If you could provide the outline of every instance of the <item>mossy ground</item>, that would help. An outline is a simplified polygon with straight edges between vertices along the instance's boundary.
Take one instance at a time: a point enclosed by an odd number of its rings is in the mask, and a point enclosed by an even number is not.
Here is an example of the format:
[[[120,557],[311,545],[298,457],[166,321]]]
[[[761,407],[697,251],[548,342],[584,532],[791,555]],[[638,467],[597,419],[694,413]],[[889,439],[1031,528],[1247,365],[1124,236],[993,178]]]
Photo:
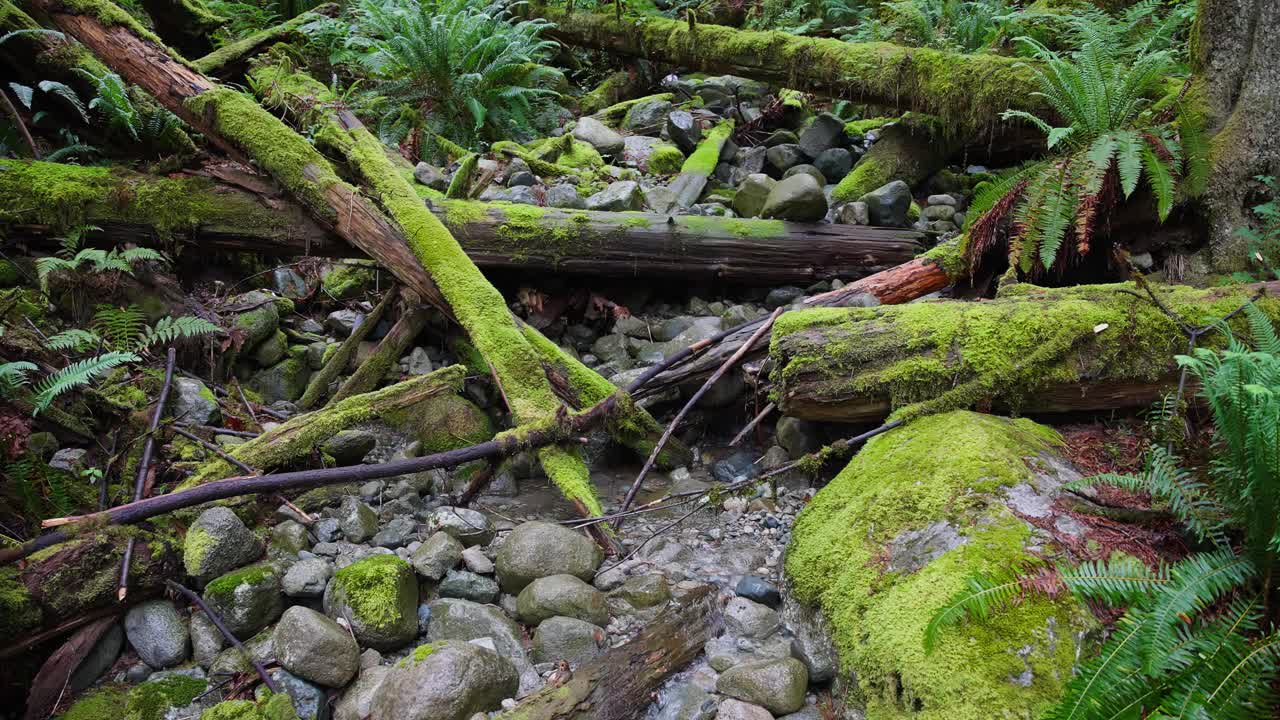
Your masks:
[[[232,700],[222,702],[207,710],[200,716],[200,720],[298,720],[298,716],[290,698],[286,693],[273,694],[257,703],[247,700]]]
[[[1030,528],[996,499],[1001,490],[1031,477],[1026,459],[1054,449],[1061,441],[1052,430],[1030,422],[960,411],[924,418],[871,440],[798,517],[785,566],[799,601],[819,605],[830,621],[844,672],[856,673],[868,719],[913,718],[920,720],[970,720],[1037,716],[1058,697],[1076,656],[1076,633],[1092,625],[1088,616],[1070,600],[1031,599],[984,622],[968,622],[944,631],[938,647],[926,657],[922,642],[924,627],[972,573],[1005,570],[1026,560]],[[905,531],[919,530],[939,521],[949,522],[966,541],[913,573],[890,572],[885,563],[888,542]],[[1030,686],[1022,687],[1011,680],[1031,670]]]

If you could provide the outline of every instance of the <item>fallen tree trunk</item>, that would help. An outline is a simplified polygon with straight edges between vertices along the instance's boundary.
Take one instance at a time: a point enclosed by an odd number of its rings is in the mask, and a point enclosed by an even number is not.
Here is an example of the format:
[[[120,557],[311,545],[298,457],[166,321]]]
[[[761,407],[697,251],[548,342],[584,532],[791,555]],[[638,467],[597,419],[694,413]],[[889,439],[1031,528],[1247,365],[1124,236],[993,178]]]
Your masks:
[[[1023,285],[1008,286],[996,300],[980,302],[945,301],[879,308],[818,309],[788,313],[775,326],[771,354],[775,364],[772,378],[782,413],[802,419],[861,423],[877,421],[892,413],[897,418],[970,407],[1029,414],[1145,408],[1177,385],[1175,355],[1186,351],[1187,340],[1177,322],[1131,284],[1052,289]],[[1259,291],[1280,291],[1280,282],[1220,289],[1157,288],[1162,301],[1188,325],[1206,326],[1238,309]],[[1257,304],[1274,318],[1280,318],[1280,302],[1266,297]],[[1213,332],[1200,340],[1201,347],[1222,347],[1226,336]],[[1246,318],[1236,317],[1230,323],[1239,334],[1248,335]]]
[[[952,148],[958,144],[953,140],[949,141],[933,127],[933,122],[898,121],[881,129],[880,136],[867,152],[837,185],[832,194],[832,201],[854,201],[865,194],[895,180],[902,180],[913,189],[943,168]]]
[[[706,277],[763,284],[811,282],[830,278],[856,278],[905,262],[920,251],[920,232],[852,225],[790,223],[771,220],[580,211],[494,203],[436,200],[432,211],[448,227],[477,266],[488,269],[543,270],[584,275],[626,277]],[[180,254],[186,247],[282,255],[352,256],[352,247],[314,221],[301,206],[275,196],[274,184],[243,180],[223,183],[207,177],[160,177],[118,169],[0,160],[0,217],[8,238],[55,249],[65,223],[102,227],[87,236],[166,247]]]
[[[648,626],[630,642],[609,650],[595,660],[583,663],[560,685],[550,685],[526,698],[515,707],[497,716],[501,720],[623,720],[640,717],[652,702],[652,694],[665,679],[684,668],[702,652],[706,642],[717,632],[716,593],[709,587],[703,587],[686,596],[678,610],[666,612],[664,621]]]
[[[330,384],[344,371],[354,358],[360,344],[378,324],[386,310],[394,303],[399,291],[394,287],[385,293],[376,306],[354,327],[349,335],[319,371],[313,374],[302,396],[296,403],[301,410],[310,410],[328,393]]]
[[[420,199],[386,158],[386,148],[362,128],[347,124],[353,146],[347,156],[401,225],[392,222],[356,188],[340,179],[329,161],[304,138],[244,94],[216,84],[180,62],[122,10],[106,0],[87,0],[70,9],[56,0],[33,0],[61,29],[76,37],[125,78],[146,90],[235,159],[257,162],[321,223],[373,257],[425,301],[450,313],[467,329],[518,400],[512,414],[521,422],[555,415],[559,406],[546,378],[501,297],[463,253],[445,227],[424,210]],[[592,510],[598,509],[586,469],[575,450],[540,450],[548,476],[565,481],[557,484]],[[631,408],[635,423],[659,430],[656,421],[638,408]],[[437,287],[427,268],[444,279],[445,287]]]
[[[965,54],[882,43],[847,43],[834,38],[815,38],[773,31],[746,31],[718,25],[698,24],[652,16],[616,18],[613,14],[567,13],[563,8],[536,4],[526,12],[553,22],[548,34],[562,43],[699,70],[728,73],[857,102],[919,111],[939,116],[949,128],[978,129],[990,127],[1005,108],[1048,114],[1050,109],[1040,96],[1034,70],[1023,59],[985,54]]]
[[[329,400],[329,406],[345,398],[373,391],[385,378],[392,367],[400,358],[413,340],[426,327],[431,315],[425,307],[406,307],[387,334],[382,338],[372,354],[366,359]]]
[[[833,307],[901,304],[943,289],[963,279],[967,272],[959,242],[953,241],[941,245],[918,257],[900,265],[863,278],[836,290],[810,297],[803,302],[810,307]],[[762,319],[729,329],[697,349],[693,358],[661,371],[633,390],[635,396],[648,396],[704,378],[712,373],[749,340],[758,326],[767,320]],[[768,339],[762,338],[753,343],[743,361],[757,357],[767,349]]]

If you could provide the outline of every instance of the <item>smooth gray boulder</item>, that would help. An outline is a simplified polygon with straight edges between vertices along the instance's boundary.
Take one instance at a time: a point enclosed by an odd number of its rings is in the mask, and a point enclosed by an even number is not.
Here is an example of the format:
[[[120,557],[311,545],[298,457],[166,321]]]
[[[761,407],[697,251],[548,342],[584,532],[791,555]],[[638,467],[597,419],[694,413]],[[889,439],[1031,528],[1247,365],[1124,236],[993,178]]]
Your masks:
[[[494,539],[495,531],[492,522],[483,513],[467,508],[444,506],[433,511],[426,521],[427,532],[444,532],[452,536],[464,546],[486,545]]]
[[[370,506],[354,496],[345,496],[338,509],[338,518],[339,528],[347,541],[353,543],[362,543],[371,538],[378,531],[378,520],[376,512]]]
[[[415,167],[413,172],[414,180],[421,184],[436,190],[443,191],[447,189],[448,179],[442,171],[429,163],[423,162],[419,162]]]
[[[261,395],[267,404],[283,401],[293,402],[302,397],[310,377],[310,368],[304,359],[288,358],[255,373],[249,381],[250,386]]]
[[[412,553],[410,562],[414,569],[420,576],[433,581],[440,581],[447,572],[456,566],[462,557],[464,549],[463,544],[446,532],[441,531],[433,534]]]
[[[587,537],[557,524],[535,521],[519,525],[506,536],[497,554],[495,565],[500,585],[504,591],[514,594],[519,592],[535,579],[560,574],[572,575],[583,580],[590,580],[604,558],[597,544]]]
[[[352,635],[331,619],[307,607],[296,605],[284,612],[274,630],[274,645],[280,665],[298,677],[329,687],[344,687],[358,670],[360,650]]]
[[[282,582],[283,592],[290,597],[309,598],[314,598],[322,596],[329,579],[333,574],[333,567],[328,561],[318,558],[307,558],[292,564],[285,573]]]
[[[824,151],[838,145],[844,133],[844,121],[829,113],[822,113],[800,134],[799,145],[809,158],[816,158]]]
[[[325,590],[323,605],[326,616],[347,621],[360,644],[380,651],[399,648],[411,642],[418,635],[418,587],[416,577],[409,564],[392,554],[379,554],[367,557],[337,571]]]
[[[563,659],[578,664],[588,660],[599,654],[605,642],[606,634],[603,628],[588,622],[574,618],[556,616],[547,619],[538,625],[533,638],[533,660],[538,663],[553,662]]]
[[[730,698],[721,702],[715,720],[773,720],[773,715],[766,709],[760,706]]]
[[[656,134],[661,128],[663,123],[673,106],[668,100],[654,97],[641,100],[630,107],[624,117],[622,125],[623,129],[638,134]]]
[[[781,416],[775,426],[776,443],[786,449],[792,461],[798,459],[822,446],[818,424],[788,416]]]
[[[171,416],[183,422],[205,425],[217,425],[221,417],[220,410],[214,395],[203,382],[196,378],[179,377],[172,380],[172,392],[168,408]]]
[[[791,657],[740,664],[727,670],[720,675],[716,684],[716,692],[749,703],[762,706],[775,715],[782,715],[796,711],[803,707],[808,683],[808,674],[804,664]]]
[[[906,183],[900,180],[895,180],[867,193],[860,197],[858,201],[866,204],[870,223],[874,226],[887,227],[904,227],[907,223],[907,216],[912,200],[910,188]]]
[[[792,167],[806,162],[807,158],[798,144],[783,144],[770,147],[766,150],[766,165],[771,170],[770,175],[780,175]]]
[[[869,225],[870,223],[868,207],[866,203],[855,201],[840,205],[834,221],[839,224],[860,225]]]
[[[810,174],[796,174],[782,180],[771,190],[761,211],[761,217],[801,222],[817,222],[824,218],[828,209],[828,203],[821,185]]]
[[[321,445],[322,452],[332,456],[339,467],[359,464],[370,451],[376,446],[377,440],[376,436],[370,431],[358,429],[347,429],[336,433]]]
[[[268,675],[280,688],[282,692],[288,695],[299,720],[329,720],[330,716],[327,693],[324,688],[293,674],[282,668],[268,669]],[[268,691],[264,685],[259,685],[255,691],[255,698],[262,701]]]
[[[481,603],[491,603],[497,598],[499,590],[496,580],[465,570],[449,570],[437,589],[441,598],[459,598]]]
[[[522,665],[525,661],[521,629],[498,607],[455,598],[443,598],[429,603],[430,619],[426,632],[427,641],[434,642],[445,640],[468,641],[482,638],[491,638],[498,653]]]
[[[724,621],[728,634],[760,640],[767,638],[776,632],[781,626],[781,618],[776,611],[766,606],[743,597],[733,597],[727,604],[724,613]]]
[[[783,179],[802,173],[810,176],[821,186],[826,185],[826,179],[822,172],[812,164],[802,163],[787,170],[783,175]]]
[[[142,661],[157,669],[174,666],[187,659],[191,646],[191,636],[188,632],[186,623],[170,601],[158,600],[149,600],[132,607],[124,616],[124,633]]]
[[[566,184],[557,184],[548,188],[545,194],[545,202],[548,207],[575,209],[585,209],[585,202],[579,193],[576,187]]]
[[[588,143],[603,155],[616,155],[622,153],[624,146],[624,139],[622,135],[594,118],[587,116],[579,119],[576,123],[572,133],[574,138]]]
[[[68,687],[73,691],[84,690],[97,681],[101,675],[113,665],[120,653],[124,643],[125,635],[119,624],[115,623],[100,637],[93,647],[75,669],[68,682]]]
[[[393,669],[393,666],[376,665],[360,669],[358,678],[344,691],[335,706],[333,716],[334,720],[365,720],[370,716],[373,700],[382,684]]]
[[[204,589],[203,599],[213,613],[221,618],[229,630],[238,637],[250,636],[276,620],[283,610],[283,598],[281,591],[280,573],[273,565],[264,563],[240,569],[223,575],[209,582]]]
[[[206,580],[223,574],[254,561],[263,553],[263,544],[230,509],[218,505],[202,512],[188,530],[184,540],[184,566],[188,575]]]
[[[573,575],[562,574],[536,579],[524,588],[517,597],[517,614],[522,623],[536,625],[549,618],[556,616],[570,617],[602,626],[608,624],[609,614],[604,593]]]
[[[778,182],[764,173],[756,173],[748,174],[737,189],[733,202],[733,209],[740,217],[751,218],[759,216],[770,193]]]
[[[634,181],[615,181],[603,190],[587,198],[584,205],[587,210],[600,211],[637,211],[643,209],[644,199],[638,183]]]
[[[499,709],[504,699],[515,697],[519,687],[519,677],[516,669],[510,661],[487,649],[466,642],[447,642],[421,646],[390,671],[375,692],[370,708],[369,720],[469,720],[473,715]]]
[[[703,135],[701,125],[688,111],[677,110],[668,113],[665,123],[665,128],[670,139],[679,149],[687,155],[695,150]]]
[[[203,611],[195,611],[190,615],[189,628],[192,647],[192,658],[196,665],[208,669],[215,658],[222,650],[226,644],[225,638]]]
[[[854,161],[852,154],[844,148],[830,148],[820,153],[813,161],[813,165],[823,174],[826,183],[837,183],[849,173]]]

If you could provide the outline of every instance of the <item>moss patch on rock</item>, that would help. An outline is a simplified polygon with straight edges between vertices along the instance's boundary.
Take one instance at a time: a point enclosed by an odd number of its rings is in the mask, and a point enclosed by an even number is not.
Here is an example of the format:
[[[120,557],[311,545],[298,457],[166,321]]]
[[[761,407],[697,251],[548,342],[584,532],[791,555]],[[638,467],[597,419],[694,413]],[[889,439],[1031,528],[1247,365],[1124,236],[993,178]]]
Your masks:
[[[679,172],[685,160],[684,154],[676,146],[668,144],[661,144],[655,146],[648,160],[647,169],[650,173],[661,174],[673,174]]]
[[[233,700],[221,702],[205,711],[200,715],[200,720],[298,720],[298,716],[290,698],[287,694],[282,693],[270,695],[260,702],[244,700]]]
[[[192,703],[196,697],[205,691],[209,684],[204,680],[182,675],[171,675],[159,680],[144,682],[129,692],[124,720],[162,720],[169,708],[184,707]]]
[[[1055,432],[1031,422],[960,411],[924,418],[873,439],[798,517],[785,566],[799,601],[820,606],[830,622],[844,671],[855,673],[868,717],[962,720],[1037,716],[1056,700],[1071,674],[1079,633],[1092,626],[1090,617],[1070,599],[1033,598],[984,622],[969,622],[945,630],[935,651],[926,656],[922,641],[925,626],[972,573],[1005,570],[1029,559],[1031,528],[998,500],[1001,490],[1029,480],[1036,457],[1061,443]],[[892,571],[886,556],[895,537],[945,521],[958,534],[959,543],[912,571]]]
[[[381,628],[397,624],[403,619],[403,603],[400,594],[403,586],[402,577],[406,572],[412,577],[412,569],[405,561],[394,555],[382,554],[365,558],[337,571],[334,576],[336,587],[341,590],[346,604],[351,607],[357,619],[367,627]]]

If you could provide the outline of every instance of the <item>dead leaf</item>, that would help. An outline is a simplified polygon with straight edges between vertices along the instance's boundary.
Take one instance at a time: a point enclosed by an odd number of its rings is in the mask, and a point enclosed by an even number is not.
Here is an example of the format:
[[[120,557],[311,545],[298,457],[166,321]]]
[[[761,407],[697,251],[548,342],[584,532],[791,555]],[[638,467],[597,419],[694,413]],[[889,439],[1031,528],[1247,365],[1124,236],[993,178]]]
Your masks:
[[[117,622],[115,616],[108,616],[89,623],[78,630],[56,651],[43,664],[32,682],[28,698],[24,720],[42,720],[50,716],[66,691],[72,675],[107,631]]]

